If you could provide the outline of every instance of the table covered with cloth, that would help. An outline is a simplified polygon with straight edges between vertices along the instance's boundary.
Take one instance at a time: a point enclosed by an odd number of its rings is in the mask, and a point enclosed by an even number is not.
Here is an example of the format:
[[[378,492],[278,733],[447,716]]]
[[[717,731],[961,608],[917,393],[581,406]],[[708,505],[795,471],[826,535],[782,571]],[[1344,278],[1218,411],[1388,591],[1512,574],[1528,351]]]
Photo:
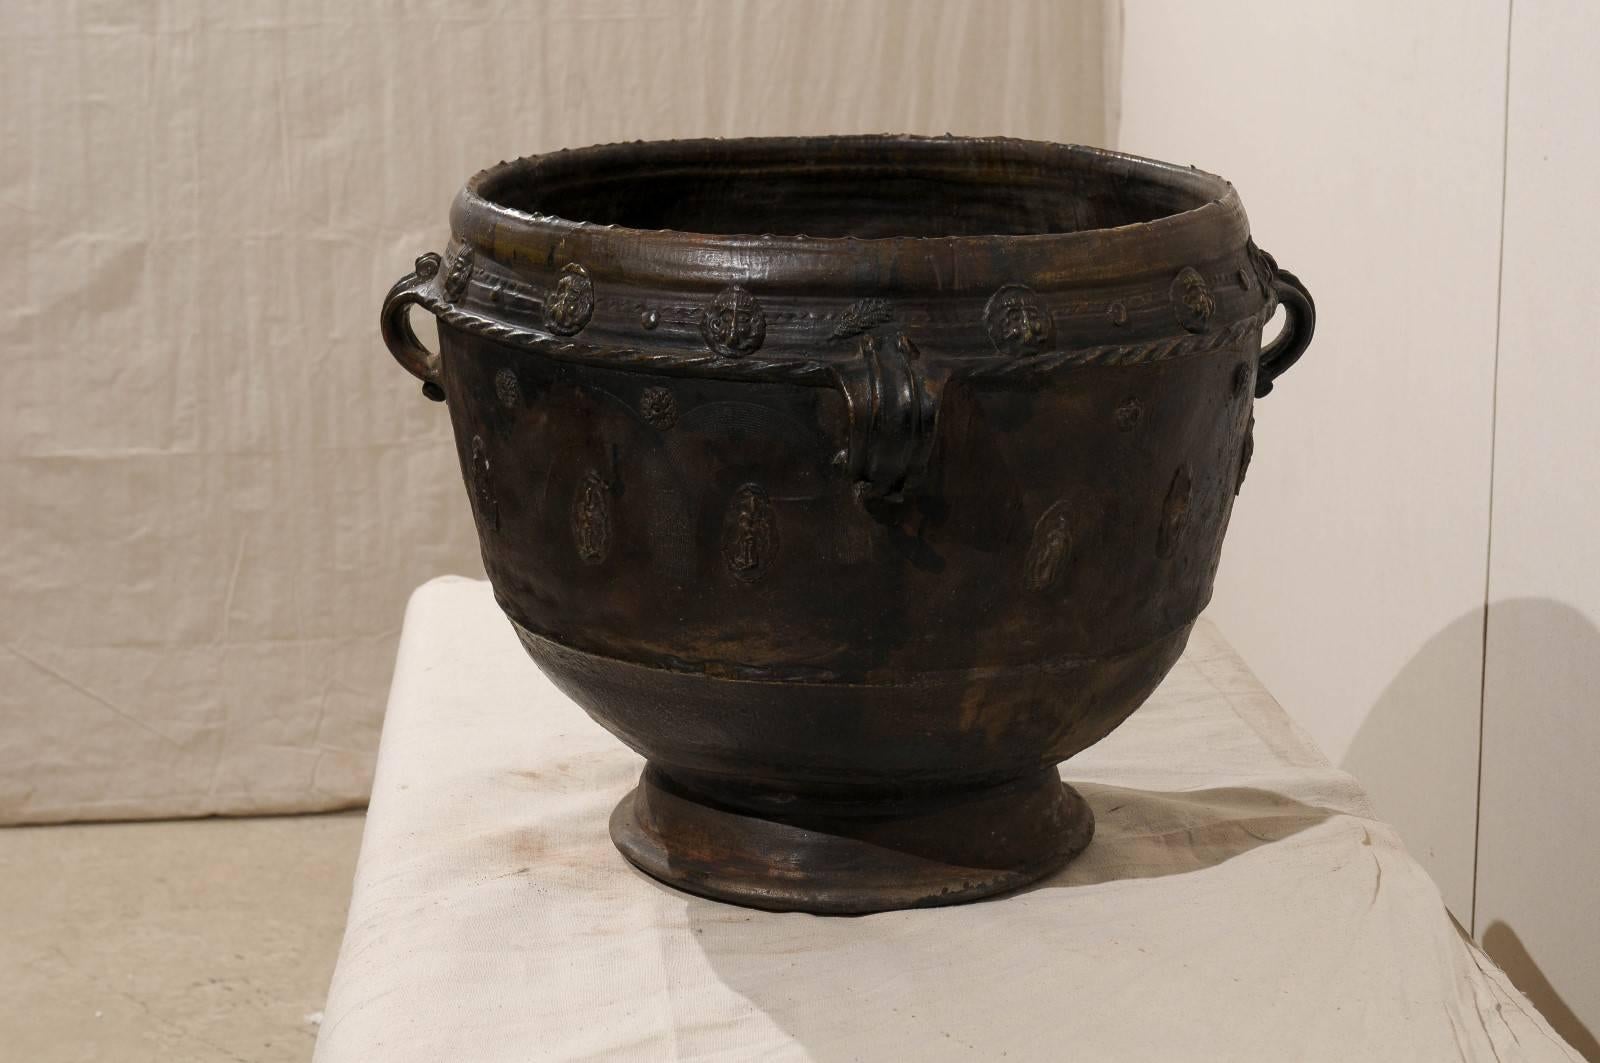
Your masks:
[[[525,654],[485,583],[449,577],[420,587],[406,615],[345,937],[316,1048],[319,1063],[573,1059],[838,1060],[1578,1060],[1498,969],[1454,928],[1434,884],[1348,775],[1330,766],[1205,620],[1160,690],[1111,736],[1062,766],[1094,810],[1098,830],[1088,849],[1062,871],[1021,892],[969,905],[845,918],[758,912],[690,896],[661,885],[626,864],[606,834],[610,809],[636,781],[642,761],[555,688]]]

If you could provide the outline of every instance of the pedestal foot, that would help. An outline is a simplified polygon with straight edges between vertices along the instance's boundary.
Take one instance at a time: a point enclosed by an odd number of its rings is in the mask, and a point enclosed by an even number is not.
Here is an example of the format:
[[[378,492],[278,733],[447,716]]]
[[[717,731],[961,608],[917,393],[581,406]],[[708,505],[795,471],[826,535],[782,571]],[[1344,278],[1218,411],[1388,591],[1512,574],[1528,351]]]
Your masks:
[[[651,765],[611,815],[610,831],[615,844],[630,861],[656,879],[691,893],[753,908],[846,914],[963,903],[1018,888],[1059,869],[1088,844],[1094,829],[1093,814],[1078,792],[1061,781],[1053,766],[1028,778],[984,789],[929,794],[893,801],[814,804],[798,796],[788,803],[729,801],[727,794],[685,784]]]

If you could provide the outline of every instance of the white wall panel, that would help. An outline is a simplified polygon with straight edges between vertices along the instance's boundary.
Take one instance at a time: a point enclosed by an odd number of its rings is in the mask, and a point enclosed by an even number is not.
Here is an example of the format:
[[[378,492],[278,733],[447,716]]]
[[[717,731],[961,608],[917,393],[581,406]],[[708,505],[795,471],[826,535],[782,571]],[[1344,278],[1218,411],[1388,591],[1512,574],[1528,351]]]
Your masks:
[[[1512,25],[1504,278],[1498,387],[1476,933],[1490,953],[1576,1047],[1600,1060],[1600,672],[1600,250],[1600,70],[1594,54],[1600,35],[1600,6],[1576,0],[1561,3],[1517,1]]]
[[[1218,5],[1128,0],[1124,10],[1120,148],[1220,172],[1238,186],[1260,244],[1303,278],[1319,303],[1318,334],[1308,355],[1257,408],[1256,455],[1230,529],[1212,616],[1278,698],[1334,759],[1357,773],[1439,883],[1451,908],[1463,920],[1470,918],[1502,172],[1507,10],[1506,0],[1289,4],[1259,0]]]

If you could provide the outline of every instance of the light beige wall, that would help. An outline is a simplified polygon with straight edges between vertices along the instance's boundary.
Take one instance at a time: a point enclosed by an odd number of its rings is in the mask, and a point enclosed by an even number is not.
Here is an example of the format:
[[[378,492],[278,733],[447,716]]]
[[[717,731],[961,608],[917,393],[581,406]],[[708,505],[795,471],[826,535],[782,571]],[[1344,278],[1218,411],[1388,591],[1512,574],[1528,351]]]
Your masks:
[[[1275,695],[1333,758],[1356,773],[1438,883],[1457,917],[1470,920],[1498,266],[1507,0],[1293,4],[1248,0],[1221,5],[1129,0],[1123,18],[1121,148],[1199,165],[1234,181],[1260,244],[1306,281],[1319,306],[1317,336],[1308,354],[1257,407],[1256,454],[1226,541],[1212,616]]]
[[[1600,446],[1600,259],[1600,69],[1595,66],[1594,42],[1600,39],[1600,8],[1583,0],[1515,4],[1511,42],[1503,293],[1498,382],[1476,930],[1480,940],[1574,1046],[1600,1060],[1600,771]]]
[[[442,247],[450,198],[469,173],[501,158],[569,145],[642,137],[865,131],[1004,133],[1060,140],[1103,141],[1101,2],[950,0],[553,0],[536,3],[135,3],[11,0],[0,9],[0,255],[0,363],[5,369],[0,456],[0,822],[323,808],[364,799],[403,600],[427,576],[477,570],[476,550],[441,408],[423,401],[377,339],[380,296],[422,250]]]
[[[1600,393],[1600,200],[1600,77],[1593,60],[1600,10],[1583,0],[1299,6],[1255,2],[1216,7],[1128,0],[1124,26],[1121,147],[1176,156],[1228,175],[1239,185],[1260,240],[1308,282],[1319,300],[1319,335],[1308,357],[1258,409],[1257,455],[1228,539],[1213,615],[1278,697],[1370,790],[1439,882],[1451,909],[1575,1047],[1600,1060],[1599,786],[1594,766],[1600,735]]]

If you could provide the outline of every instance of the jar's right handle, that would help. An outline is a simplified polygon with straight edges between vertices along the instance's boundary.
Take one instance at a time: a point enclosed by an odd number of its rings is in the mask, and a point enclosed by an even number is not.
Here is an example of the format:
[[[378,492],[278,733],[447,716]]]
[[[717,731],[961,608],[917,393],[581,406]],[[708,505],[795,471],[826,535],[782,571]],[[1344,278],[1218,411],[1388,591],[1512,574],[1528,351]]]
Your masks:
[[[1273,256],[1256,248],[1263,267],[1264,281],[1272,298],[1284,307],[1286,314],[1283,329],[1273,342],[1260,352],[1255,393],[1257,398],[1264,397],[1272,391],[1276,379],[1298,361],[1309,345],[1315,328],[1316,312],[1314,300],[1304,285],[1293,273],[1279,268]]]

